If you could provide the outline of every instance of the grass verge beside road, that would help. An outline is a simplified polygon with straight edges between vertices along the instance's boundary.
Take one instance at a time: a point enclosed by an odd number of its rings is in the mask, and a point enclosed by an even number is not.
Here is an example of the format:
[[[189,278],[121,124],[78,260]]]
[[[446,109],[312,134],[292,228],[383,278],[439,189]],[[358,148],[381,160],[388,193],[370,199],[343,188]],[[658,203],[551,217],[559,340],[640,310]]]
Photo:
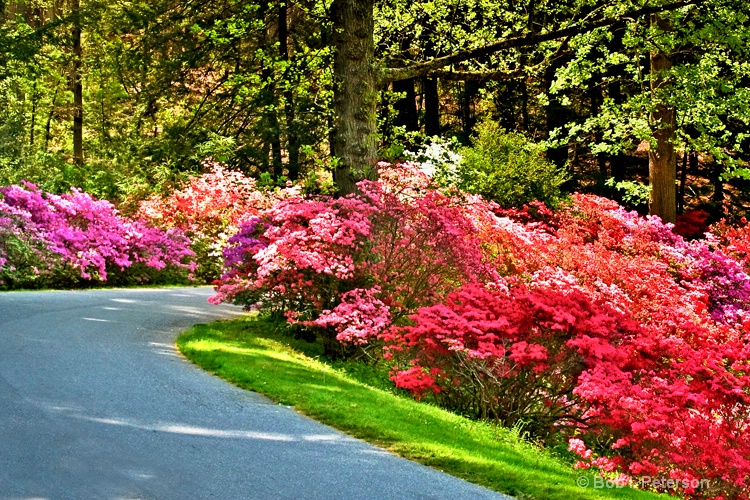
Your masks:
[[[417,402],[384,389],[367,373],[318,361],[314,346],[274,333],[272,325],[254,316],[237,320],[196,326],[177,339],[178,349],[195,364],[240,387],[263,394],[280,404],[292,406],[298,411],[330,426],[407,458],[491,489],[524,499],[575,499],[618,498],[641,499],[666,497],[628,488],[594,488],[595,477],[573,469],[543,450],[524,441],[515,432],[485,423],[472,421],[433,406]],[[587,481],[590,486],[584,488],[577,485]]]

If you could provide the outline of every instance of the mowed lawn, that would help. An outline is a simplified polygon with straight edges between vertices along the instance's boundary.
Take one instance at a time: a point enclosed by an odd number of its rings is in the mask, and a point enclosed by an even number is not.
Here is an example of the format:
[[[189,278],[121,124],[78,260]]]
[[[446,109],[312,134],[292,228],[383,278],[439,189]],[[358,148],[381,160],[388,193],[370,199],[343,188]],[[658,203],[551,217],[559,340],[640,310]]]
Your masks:
[[[593,475],[578,471],[550,453],[521,439],[517,432],[486,423],[473,421],[428,404],[417,402],[390,389],[383,373],[360,363],[328,363],[321,361],[317,346],[276,333],[273,324],[253,316],[242,319],[196,326],[178,338],[177,346],[186,357],[199,366],[240,387],[263,394],[280,404],[291,406],[301,413],[399,455],[491,489],[524,499],[666,498],[666,496],[628,488],[607,487]]]

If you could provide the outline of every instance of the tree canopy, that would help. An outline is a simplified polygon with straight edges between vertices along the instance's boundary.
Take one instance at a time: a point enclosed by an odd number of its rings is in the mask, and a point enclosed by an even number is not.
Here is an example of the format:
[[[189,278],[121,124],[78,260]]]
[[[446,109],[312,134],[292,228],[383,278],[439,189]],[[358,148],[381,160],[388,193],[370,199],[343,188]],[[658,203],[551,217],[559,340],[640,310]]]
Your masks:
[[[547,159],[569,169],[575,183],[588,183],[576,172],[597,170],[599,178],[639,181],[637,149],[648,143],[651,211],[672,222],[691,174],[701,168],[713,182],[715,203],[720,203],[727,179],[747,176],[750,71],[748,5],[740,0],[629,1],[567,0],[560,2],[529,0],[504,2],[470,1],[335,0],[129,1],[114,4],[89,0],[44,3],[21,0],[4,3],[0,40],[0,100],[7,111],[0,121],[0,180],[7,182],[28,178],[58,192],[74,184],[114,199],[142,196],[200,168],[200,161],[208,156],[273,183],[308,175],[323,167],[332,171],[340,195],[352,192],[358,179],[377,177],[377,162],[390,152],[421,143],[417,136],[450,135],[467,142],[481,119],[494,119],[505,129],[545,143]]]

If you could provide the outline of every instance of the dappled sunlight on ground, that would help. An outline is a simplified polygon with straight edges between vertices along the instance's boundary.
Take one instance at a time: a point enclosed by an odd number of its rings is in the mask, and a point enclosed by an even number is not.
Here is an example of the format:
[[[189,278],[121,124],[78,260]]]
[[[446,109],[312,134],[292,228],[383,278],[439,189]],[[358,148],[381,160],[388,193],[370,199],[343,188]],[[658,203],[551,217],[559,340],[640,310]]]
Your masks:
[[[195,425],[179,422],[149,422],[131,418],[113,417],[101,417],[86,415],[81,408],[56,404],[47,404],[46,408],[56,413],[60,413],[70,418],[106,425],[131,428],[151,432],[155,432],[212,438],[288,442],[310,442],[326,444],[340,444],[357,442],[357,440],[342,434],[335,433],[315,434],[302,434],[269,432],[241,429],[227,429]]]
[[[80,319],[82,319],[88,321],[99,322],[103,322],[112,323],[116,321],[111,320],[96,318],[84,317]]]

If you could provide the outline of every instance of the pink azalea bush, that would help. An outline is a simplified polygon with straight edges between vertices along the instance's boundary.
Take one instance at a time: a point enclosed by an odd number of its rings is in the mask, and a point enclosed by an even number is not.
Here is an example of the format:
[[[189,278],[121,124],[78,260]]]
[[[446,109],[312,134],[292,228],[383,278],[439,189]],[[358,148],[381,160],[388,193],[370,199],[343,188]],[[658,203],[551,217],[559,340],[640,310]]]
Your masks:
[[[192,269],[189,241],[178,229],[163,231],[137,221],[126,219],[107,201],[94,199],[89,195],[73,188],[69,194],[57,195],[42,192],[34,185],[26,183],[22,186],[14,185],[0,189],[0,276],[4,286],[55,285],[57,280],[64,284],[79,280],[109,282],[115,279],[144,281],[153,278],[156,272]]]
[[[493,271],[485,262],[476,238],[477,230],[451,198],[434,191],[417,192],[396,184],[365,182],[360,184],[361,196],[341,198],[293,196],[264,211],[243,226],[225,251],[227,269],[219,284],[213,302],[231,301],[285,315],[289,321],[301,327],[314,328],[332,349],[336,343],[365,344],[374,341],[391,322],[421,306],[429,304],[460,284],[488,277]]]
[[[345,346],[368,346],[383,353],[396,386],[465,414],[520,426],[552,444],[567,439],[580,467],[594,468],[619,481],[645,476],[678,480],[677,492],[692,498],[747,498],[750,494],[750,281],[750,230],[718,224],[706,238],[687,241],[657,218],[643,218],[607,199],[577,194],[554,212],[538,202],[519,209],[504,209],[477,196],[439,190],[412,164],[383,167],[381,181],[360,183],[357,197],[337,198],[292,196],[252,215],[225,248],[226,267],[213,301],[232,301],[285,316],[290,324],[313,331],[334,351]],[[709,480],[711,487],[694,488],[695,479]]]

